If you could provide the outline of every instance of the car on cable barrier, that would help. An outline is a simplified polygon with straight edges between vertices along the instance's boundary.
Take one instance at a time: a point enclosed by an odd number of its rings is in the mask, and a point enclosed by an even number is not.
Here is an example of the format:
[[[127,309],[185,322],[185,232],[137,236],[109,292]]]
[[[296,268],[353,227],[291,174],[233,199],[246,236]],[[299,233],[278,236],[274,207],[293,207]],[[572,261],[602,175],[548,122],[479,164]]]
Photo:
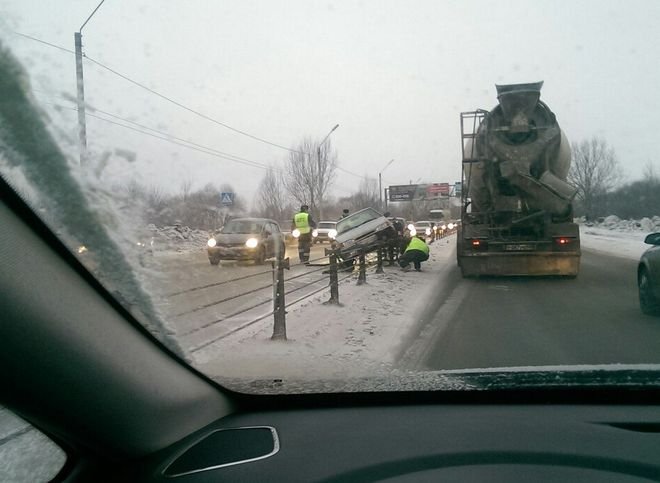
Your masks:
[[[382,242],[396,237],[396,231],[391,221],[373,208],[365,208],[350,215],[338,221],[336,228],[337,233],[333,245],[339,251],[339,255],[344,259],[349,259],[354,257],[361,253],[366,253],[372,251]]]

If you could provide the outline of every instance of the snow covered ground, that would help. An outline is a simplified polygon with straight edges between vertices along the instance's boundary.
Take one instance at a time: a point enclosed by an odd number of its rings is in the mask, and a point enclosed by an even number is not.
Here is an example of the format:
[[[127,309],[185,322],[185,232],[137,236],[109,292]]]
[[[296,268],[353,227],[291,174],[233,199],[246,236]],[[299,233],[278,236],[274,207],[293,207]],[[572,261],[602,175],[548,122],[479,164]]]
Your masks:
[[[431,244],[429,261],[422,264],[422,272],[402,272],[398,266],[386,268],[383,274],[368,273],[367,284],[357,286],[353,277],[340,284],[339,290],[341,306],[322,304],[330,297],[327,290],[292,307],[286,317],[287,341],[271,341],[273,319],[269,317],[260,324],[221,340],[195,354],[195,365],[208,375],[220,375],[224,378],[297,378],[304,379],[317,378],[330,379],[335,378],[385,375],[390,373],[400,351],[420,324],[420,316],[429,298],[447,278],[444,274],[455,265],[455,237],[450,237]]]
[[[600,223],[580,223],[581,244],[583,248],[600,252],[615,256],[637,260],[645,250],[650,247],[643,242],[647,234],[660,231],[660,216],[638,220],[622,220],[613,215],[607,217]]]

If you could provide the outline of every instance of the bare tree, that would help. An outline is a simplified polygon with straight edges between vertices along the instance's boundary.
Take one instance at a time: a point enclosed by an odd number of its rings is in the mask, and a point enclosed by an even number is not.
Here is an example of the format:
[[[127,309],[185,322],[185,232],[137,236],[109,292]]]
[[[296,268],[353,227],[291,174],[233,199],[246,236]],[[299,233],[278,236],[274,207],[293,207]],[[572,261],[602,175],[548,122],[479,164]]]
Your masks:
[[[356,211],[367,207],[371,207],[380,211],[380,203],[378,187],[378,183],[375,179],[364,177],[360,183],[358,190],[346,199],[347,200],[351,211]]]
[[[183,202],[187,201],[190,195],[192,187],[192,181],[190,178],[186,178],[181,184],[181,195]]]
[[[262,179],[259,186],[257,197],[257,208],[261,215],[265,217],[277,220],[283,220],[287,217],[285,215],[287,208],[287,198],[281,174],[272,167],[270,167]]]
[[[603,197],[609,192],[616,187],[622,176],[622,171],[613,148],[609,147],[606,141],[597,137],[572,144],[572,163],[569,173],[569,180],[577,189],[577,196],[583,205],[586,217],[590,219],[597,216],[596,209],[598,199]]]
[[[314,141],[306,136],[289,156],[285,167],[286,175],[283,179],[285,189],[290,195],[301,204],[308,204],[313,214],[321,217],[323,201],[334,179],[337,165],[337,154],[328,139],[321,147],[318,141]]]
[[[652,184],[656,184],[660,183],[660,175],[658,171],[657,165],[650,160],[648,160],[644,166],[643,171],[643,180],[648,182]]]

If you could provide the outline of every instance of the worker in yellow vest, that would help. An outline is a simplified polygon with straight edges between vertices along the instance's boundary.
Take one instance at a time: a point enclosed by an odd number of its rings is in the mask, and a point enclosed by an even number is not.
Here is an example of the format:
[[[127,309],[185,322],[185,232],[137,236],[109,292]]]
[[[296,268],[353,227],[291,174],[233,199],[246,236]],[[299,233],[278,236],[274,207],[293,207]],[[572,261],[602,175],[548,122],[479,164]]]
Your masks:
[[[299,234],[298,239],[298,251],[300,262],[305,264],[309,264],[309,260],[310,248],[312,244],[312,230],[316,227],[316,223],[308,212],[309,208],[307,205],[302,205],[299,212],[294,215],[291,227],[292,231],[297,230]]]
[[[399,259],[399,264],[404,271],[410,271],[409,263],[413,263],[416,271],[421,272],[421,262],[428,260],[429,256],[429,248],[423,239],[415,235],[410,238],[410,240],[403,254]]]

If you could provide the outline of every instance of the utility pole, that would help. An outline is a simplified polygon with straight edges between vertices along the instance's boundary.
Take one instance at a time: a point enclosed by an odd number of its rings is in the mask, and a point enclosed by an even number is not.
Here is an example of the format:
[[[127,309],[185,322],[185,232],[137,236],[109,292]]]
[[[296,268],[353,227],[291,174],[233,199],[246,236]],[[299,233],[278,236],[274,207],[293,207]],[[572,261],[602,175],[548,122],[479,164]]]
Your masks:
[[[394,159],[391,159],[380,171],[378,175],[379,183],[379,204],[382,211],[384,208],[383,200],[382,179],[382,172],[384,172],[386,168],[394,162]]]
[[[102,0],[79,29],[79,31],[74,33],[75,54],[76,64],[77,96],[78,123],[79,131],[79,139],[80,165],[83,166],[87,164],[87,139],[86,128],[85,107],[84,92],[83,69],[82,36],[82,30],[84,27],[104,2],[106,0]]]
[[[84,93],[83,70],[82,47],[82,37],[81,32],[74,32],[76,69],[77,89],[77,102],[78,120],[80,165],[83,166],[87,163],[87,149],[86,126],[85,112]]]

